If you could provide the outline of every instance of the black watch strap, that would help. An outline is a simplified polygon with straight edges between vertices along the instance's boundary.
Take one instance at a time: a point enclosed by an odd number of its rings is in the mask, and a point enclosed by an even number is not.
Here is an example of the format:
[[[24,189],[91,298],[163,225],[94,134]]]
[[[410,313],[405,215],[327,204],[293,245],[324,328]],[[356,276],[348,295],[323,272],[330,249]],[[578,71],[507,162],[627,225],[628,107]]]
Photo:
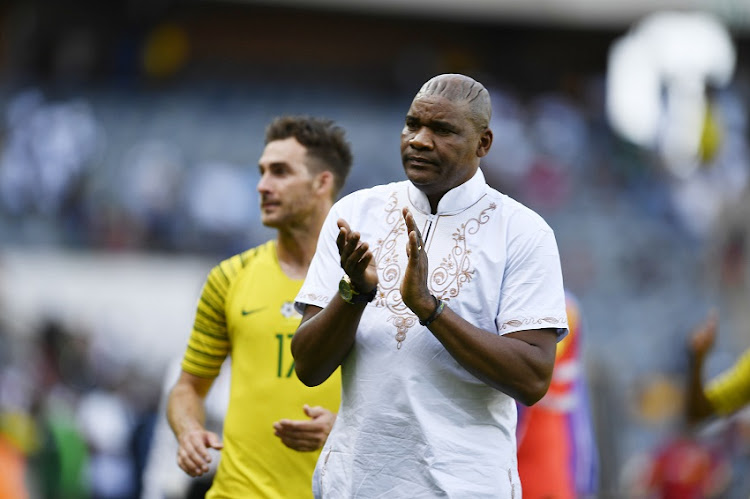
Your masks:
[[[377,293],[377,285],[370,292],[362,294],[357,291],[346,274],[344,275],[339,284],[339,293],[344,301],[351,304],[356,303],[369,303],[374,299]]]
[[[351,300],[351,303],[368,303],[373,301],[377,293],[377,285],[369,292],[365,294],[354,294]]]

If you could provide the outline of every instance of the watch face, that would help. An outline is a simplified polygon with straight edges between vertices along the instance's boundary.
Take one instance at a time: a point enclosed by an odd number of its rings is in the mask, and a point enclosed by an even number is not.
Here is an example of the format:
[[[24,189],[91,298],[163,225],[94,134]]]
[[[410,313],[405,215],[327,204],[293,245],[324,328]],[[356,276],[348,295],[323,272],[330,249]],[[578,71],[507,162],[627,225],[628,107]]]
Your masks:
[[[339,292],[342,298],[347,302],[351,302],[353,295],[353,291],[350,282],[344,279],[339,282]]]

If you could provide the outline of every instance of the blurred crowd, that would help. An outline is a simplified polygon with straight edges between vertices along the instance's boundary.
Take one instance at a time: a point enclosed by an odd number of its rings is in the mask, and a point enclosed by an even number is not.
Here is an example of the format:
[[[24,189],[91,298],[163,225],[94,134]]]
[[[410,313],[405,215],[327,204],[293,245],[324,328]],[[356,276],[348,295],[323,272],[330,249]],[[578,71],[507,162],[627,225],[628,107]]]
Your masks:
[[[584,353],[601,462],[601,498],[647,495],[655,463],[692,452],[710,461],[711,493],[719,497],[747,497],[750,490],[746,470],[750,461],[750,417],[745,412],[691,434],[682,426],[686,334],[714,307],[718,307],[721,334],[707,369],[712,376],[732,363],[739,351],[750,346],[750,275],[747,268],[750,209],[749,90],[747,67],[740,65],[733,83],[711,93],[700,166],[688,176],[673,175],[656,152],[637,147],[614,134],[606,121],[604,72],[568,73],[553,90],[530,92],[510,75],[490,71],[482,75],[493,97],[495,142],[482,167],[489,183],[541,213],[557,233],[566,287],[578,296],[588,328]],[[0,247],[32,247],[199,254],[218,260],[268,239],[270,233],[260,225],[255,187],[264,125],[275,115],[286,113],[324,115],[346,127],[355,155],[354,168],[343,193],[402,177],[396,134],[413,89],[373,93],[345,83],[334,87],[307,80],[264,83],[207,78],[178,80],[162,86],[125,88],[115,84],[60,86],[43,82],[0,87]],[[23,497],[4,490],[25,489],[29,497],[137,498],[159,408],[163,378],[146,376],[137,363],[126,364],[102,345],[102,335],[49,317],[33,327],[19,325],[0,300],[0,497]]]
[[[685,333],[712,304],[722,306],[723,331],[714,371],[729,363],[733,351],[750,343],[744,324],[747,293],[746,256],[747,166],[746,96],[733,87],[717,94],[715,105],[721,124],[721,147],[691,178],[677,178],[661,167],[657,156],[618,139],[608,128],[603,113],[602,78],[595,75],[577,80],[573,88],[525,99],[506,84],[493,87],[495,144],[483,167],[490,183],[542,213],[557,232],[567,286],[580,296],[589,331],[586,349],[599,430],[603,474],[618,488],[628,459],[650,449],[653,439],[667,434],[679,406],[679,373],[684,369],[683,348]],[[401,176],[396,141],[387,131],[401,119],[398,99],[374,101],[347,88],[347,95],[320,90],[312,100],[295,89],[241,88],[217,81],[208,86],[186,86],[161,94],[123,94],[112,88],[58,96],[35,87],[3,95],[3,146],[0,152],[0,230],[5,244],[121,251],[199,253],[218,259],[264,240],[268,235],[258,221],[255,187],[262,124],[275,112],[304,112],[331,116],[347,127],[357,157],[347,191]],[[6,425],[25,427],[23,438],[14,437],[23,451],[41,453],[54,442],[56,427],[75,441],[56,444],[77,447],[72,458],[77,466],[102,467],[85,486],[96,489],[95,477],[113,490],[98,497],[132,497],[148,442],[149,418],[154,418],[160,380],[137,381],[137,366],[117,366],[116,359],[104,359],[87,342],[90,332],[67,333],[63,324],[48,323],[31,344],[7,341],[2,371],[2,408]],[[107,425],[85,423],[94,412],[111,414]]]
[[[140,497],[141,475],[148,453],[159,390],[133,366],[128,366],[100,349],[79,331],[71,331],[57,320],[44,321],[29,341],[14,341],[6,326],[1,330],[0,371],[0,461],[3,471],[0,487],[0,497],[129,498]]]

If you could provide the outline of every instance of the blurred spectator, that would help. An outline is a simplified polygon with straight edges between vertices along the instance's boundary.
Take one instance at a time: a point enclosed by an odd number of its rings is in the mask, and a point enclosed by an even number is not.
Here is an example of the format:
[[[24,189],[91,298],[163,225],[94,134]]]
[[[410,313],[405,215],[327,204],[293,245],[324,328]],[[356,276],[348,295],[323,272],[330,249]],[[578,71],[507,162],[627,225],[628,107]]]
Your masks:
[[[658,448],[648,469],[643,486],[648,497],[663,499],[699,499],[719,497],[726,491],[731,472],[726,456],[715,447],[688,436],[683,435],[672,438]]]
[[[89,381],[84,354],[80,350],[73,348],[76,344],[72,335],[64,325],[55,320],[49,320],[41,324],[38,337],[39,356],[34,367],[38,382],[36,398],[31,409],[35,417],[40,439],[40,447],[32,456],[32,484],[39,489],[35,492],[43,498],[72,497],[86,498],[91,496],[88,472],[89,455],[86,440],[75,419],[75,413],[79,397]]]
[[[0,499],[26,499],[30,496],[26,484],[29,479],[28,456],[38,447],[38,436],[33,420],[28,412],[31,387],[30,380],[12,364],[12,347],[4,325],[0,320],[0,471]]]
[[[33,456],[33,471],[31,483],[35,485],[38,489],[37,493],[44,499],[51,499],[61,497],[75,497],[84,499],[92,496],[87,474],[88,460],[88,451],[86,443],[75,423],[74,417],[69,408],[62,405],[56,408],[45,408],[44,413],[38,421],[42,438],[41,448]]]
[[[486,158],[486,173],[489,183],[499,190],[512,196],[517,192],[523,180],[527,176],[535,154],[535,150],[528,135],[528,112],[517,97],[506,91],[498,89],[490,90],[493,109],[490,126],[496,136],[493,140],[493,146]]]
[[[518,443],[518,465],[524,499],[580,499],[596,497],[598,490],[598,452],[589,403],[588,385],[583,357],[582,317],[580,307],[575,297],[568,291],[566,298],[569,334],[558,344],[554,371],[550,387],[546,395],[535,405],[528,407],[518,404],[519,418],[517,433]]]
[[[730,347],[724,350],[742,350],[750,347],[750,336],[747,331],[750,320],[750,257],[750,223],[750,186],[746,186],[739,198],[732,202],[725,203],[719,218],[713,226],[708,238],[706,247],[707,251],[704,278],[706,283],[715,289],[716,299],[723,310],[722,319],[723,326],[719,346],[724,343]],[[750,165],[750,160],[744,164]]]
[[[126,370],[114,369],[115,373],[99,374],[93,364],[89,342],[82,332],[72,329],[55,318],[40,322],[33,340],[12,344],[13,356],[0,369],[0,451],[3,468],[2,487],[22,487],[1,497],[122,499],[137,497],[139,492],[137,449],[131,445],[137,434],[136,413],[143,403],[137,396],[137,388],[132,390],[122,383]],[[127,378],[139,387],[138,377],[131,374]]]
[[[673,430],[654,451],[652,455],[646,456],[638,472],[633,472],[629,478],[630,486],[635,493],[651,494],[655,497],[666,499],[676,498],[743,497],[747,495],[747,484],[744,480],[747,468],[747,437],[742,435],[742,424],[726,424],[726,419],[711,427],[697,426],[716,416],[731,416],[750,402],[750,349],[731,368],[713,379],[704,387],[702,377],[706,357],[716,340],[718,317],[716,310],[712,310],[704,320],[694,328],[688,340],[688,354],[689,366],[685,396],[685,417],[680,419],[676,434]]]
[[[118,392],[101,388],[92,390],[82,396],[78,404],[76,418],[77,427],[86,441],[88,449],[87,479],[93,499],[129,499],[137,496],[136,485],[136,472],[129,444],[134,425],[132,410],[127,401]]]
[[[26,459],[23,453],[10,439],[5,433],[5,429],[0,425],[0,469],[2,469],[2,479],[0,479],[0,497],[4,499],[27,499],[29,496],[25,484],[26,478]]]
[[[33,89],[19,94],[9,104],[6,113],[7,142],[0,155],[0,203],[10,213],[17,216],[33,213],[38,213],[48,216],[65,215],[61,211],[75,191],[76,183],[81,181],[85,169],[100,145],[101,133],[89,103],[82,98],[56,103],[47,103],[40,91]]]
[[[143,491],[140,499],[184,499],[201,489],[204,495],[210,486],[220,458],[220,453],[213,450],[209,474],[199,478],[193,478],[186,474],[177,464],[176,459],[178,443],[167,421],[166,408],[169,392],[177,380],[181,370],[181,358],[176,358],[167,369],[162,384],[162,391],[152,440],[145,468],[143,472]],[[222,434],[223,424],[229,400],[229,377],[231,369],[231,359],[224,363],[205,400],[206,416],[206,428],[218,434]]]
[[[246,246],[247,228],[252,226],[259,217],[259,209],[253,192],[258,181],[257,168],[251,168],[217,162],[199,164],[189,174],[184,191],[184,196],[189,223],[200,236],[204,247],[217,254],[233,254],[239,252]]]
[[[138,245],[145,245],[160,249],[175,249],[175,242],[176,223],[178,220],[180,195],[183,189],[183,179],[185,167],[182,152],[177,146],[165,141],[152,140],[135,144],[126,153],[120,171],[119,183],[121,188],[117,191],[125,211],[140,228]]]
[[[687,416],[690,423],[697,423],[714,416],[726,416],[736,412],[750,402],[750,349],[746,350],[733,366],[718,376],[710,380],[704,388],[703,378],[703,368],[706,357],[712,348],[716,338],[718,323],[718,318],[716,312],[712,311],[704,322],[694,330],[689,340],[689,355],[690,365],[687,392]]]
[[[705,240],[715,234],[716,224],[723,224],[722,218],[729,209],[740,201],[750,181],[750,152],[747,145],[747,105],[738,97],[736,88],[730,88],[710,93],[705,115],[703,142],[712,141],[716,142],[702,147],[704,153],[699,166],[689,176],[673,179],[670,183],[670,199],[681,222],[692,235],[700,240]]]

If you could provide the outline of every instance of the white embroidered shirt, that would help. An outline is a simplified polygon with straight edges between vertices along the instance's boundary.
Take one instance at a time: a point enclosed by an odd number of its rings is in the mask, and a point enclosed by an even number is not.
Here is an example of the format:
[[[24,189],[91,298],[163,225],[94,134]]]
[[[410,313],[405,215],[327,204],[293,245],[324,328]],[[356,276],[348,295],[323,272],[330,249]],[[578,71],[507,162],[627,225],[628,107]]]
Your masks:
[[[296,299],[298,309],[308,304],[324,308],[337,291],[342,272],[336,241],[338,218],[343,218],[370,245],[379,272],[378,296],[365,309],[357,332],[355,344],[342,365],[342,401],[337,420],[318,462],[313,488],[323,497],[410,497],[521,497],[516,462],[516,406],[512,398],[480,381],[461,367],[403,302],[398,289],[406,266],[407,234],[401,211],[404,206],[410,207],[420,229],[429,259],[428,288],[455,312],[477,327],[498,334],[536,328],[556,328],[561,339],[567,331],[564,293],[558,250],[553,231],[538,214],[488,186],[480,169],[473,178],[445,194],[433,215],[426,196],[408,181],[388,184],[352,193],[335,204],[326,219],[306,279]]]

